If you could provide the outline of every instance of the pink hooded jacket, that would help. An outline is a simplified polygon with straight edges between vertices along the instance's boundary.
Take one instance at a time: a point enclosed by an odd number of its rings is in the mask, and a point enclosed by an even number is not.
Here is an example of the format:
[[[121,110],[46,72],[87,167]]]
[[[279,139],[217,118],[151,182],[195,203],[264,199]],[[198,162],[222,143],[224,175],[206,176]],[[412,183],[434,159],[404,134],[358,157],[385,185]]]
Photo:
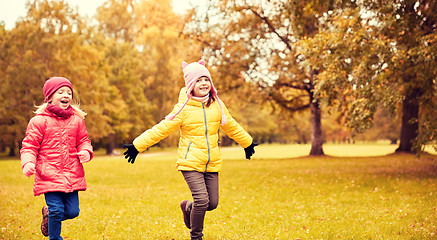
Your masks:
[[[83,118],[75,113],[66,119],[62,119],[47,110],[42,113],[36,115],[30,120],[27,128],[26,135],[22,143],[21,154],[26,153],[32,154],[36,160],[35,164],[34,195],[37,196],[49,192],[72,192],[78,190],[86,190],[87,187],[85,177],[84,168],[76,153],[86,149],[90,154],[91,160],[93,157],[93,149],[90,142]],[[29,162],[22,162],[23,166]]]

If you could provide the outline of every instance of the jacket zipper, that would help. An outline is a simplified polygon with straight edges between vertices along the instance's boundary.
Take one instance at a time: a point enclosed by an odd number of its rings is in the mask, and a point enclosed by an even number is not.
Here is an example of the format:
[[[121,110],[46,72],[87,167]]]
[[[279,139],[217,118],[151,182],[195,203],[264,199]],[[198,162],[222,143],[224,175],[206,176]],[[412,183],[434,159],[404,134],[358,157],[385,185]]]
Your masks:
[[[193,143],[191,142],[189,142],[187,149],[186,155],[185,156],[185,160],[187,158],[191,144]]]
[[[208,137],[207,122],[205,107],[205,103],[202,103],[202,106],[204,114],[205,131],[205,135],[207,144],[208,154],[208,160],[205,167],[205,173],[207,172],[207,168],[210,161],[210,149]]]

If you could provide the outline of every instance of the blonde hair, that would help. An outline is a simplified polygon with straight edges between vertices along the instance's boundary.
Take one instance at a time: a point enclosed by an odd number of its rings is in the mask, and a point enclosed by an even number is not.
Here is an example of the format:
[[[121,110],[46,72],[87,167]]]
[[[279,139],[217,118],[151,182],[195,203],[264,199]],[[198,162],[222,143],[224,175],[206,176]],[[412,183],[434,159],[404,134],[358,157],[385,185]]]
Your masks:
[[[83,118],[87,115],[87,113],[80,109],[79,105],[80,105],[77,101],[73,100],[73,104],[72,102],[71,106],[76,114],[77,114]],[[48,105],[48,103],[46,102],[41,105],[37,106],[36,104],[35,107],[37,108],[34,113],[36,114],[40,114],[40,113],[44,112]]]

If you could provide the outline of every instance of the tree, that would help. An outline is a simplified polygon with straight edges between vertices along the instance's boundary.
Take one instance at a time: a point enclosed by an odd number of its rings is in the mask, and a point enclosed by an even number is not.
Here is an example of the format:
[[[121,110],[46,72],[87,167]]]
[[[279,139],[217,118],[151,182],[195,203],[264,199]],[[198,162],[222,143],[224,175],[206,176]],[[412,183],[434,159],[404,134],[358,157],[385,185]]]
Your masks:
[[[139,58],[138,53],[130,44],[117,42],[112,39],[103,39],[97,32],[95,37],[91,40],[93,48],[97,51],[101,53],[100,70],[105,74],[107,81],[102,82],[107,89],[101,99],[106,102],[103,106],[99,106],[91,110],[100,118],[99,122],[103,121],[107,124],[99,126],[106,129],[99,128],[99,133],[103,136],[94,139],[93,145],[97,147],[104,146],[108,155],[113,153],[114,148],[120,145],[124,142],[130,141],[132,135],[138,135],[141,131],[144,125],[150,125],[152,121],[151,112],[154,106],[149,103],[143,94],[144,84],[141,80],[141,62]]]
[[[65,76],[73,82],[75,99],[79,99],[84,104],[83,109],[89,114],[86,119],[88,131],[91,139],[96,140],[103,138],[113,130],[110,126],[111,118],[108,118],[106,112],[114,114],[119,110],[112,104],[120,98],[117,90],[110,86],[101,66],[102,55],[93,48],[85,39],[87,29],[79,15],[70,8],[66,2],[41,0],[28,3],[28,12],[25,18],[18,22],[16,27],[10,31],[3,32],[0,49],[2,53],[0,63],[1,80],[2,84],[1,93],[2,98],[7,100],[0,103],[1,114],[0,126],[2,133],[1,141],[9,146],[11,155],[15,155],[17,147],[24,135],[28,120],[33,116],[34,104],[38,105],[43,103],[44,97],[41,90],[45,80],[53,76]]]
[[[76,38],[76,34],[72,32],[73,24],[76,28],[80,28],[80,24],[75,13],[66,11],[66,5],[62,2],[49,4],[47,1],[38,1],[28,5],[28,13],[26,17],[23,21],[17,23],[17,27],[10,31],[2,31],[0,68],[2,85],[1,92],[2,100],[0,104],[1,114],[0,126],[2,134],[1,138],[1,142],[9,147],[11,156],[15,156],[17,148],[23,137],[28,121],[33,114],[34,106],[31,104],[40,104],[43,99],[41,88],[45,80],[52,75],[54,69],[58,69],[58,65],[64,63],[63,54],[65,49],[72,46]],[[47,15],[51,8],[51,16]]]
[[[257,2],[247,1],[222,1],[217,4],[218,12],[209,11],[203,19],[194,14],[196,30],[187,31],[193,39],[198,39],[204,43],[206,52],[213,56],[216,63],[225,69],[233,68],[244,73],[243,79],[257,82],[267,97],[289,111],[303,110],[310,106],[313,137],[311,155],[323,154],[321,124],[321,105],[338,108],[343,115],[343,121],[356,132],[360,133],[371,127],[378,104],[394,112],[398,102],[402,100],[402,119],[399,151],[414,152],[424,143],[435,139],[436,125],[431,116],[435,116],[436,73],[435,66],[436,6],[435,1],[329,1],[325,2],[313,1],[274,2],[266,1]],[[221,19],[215,24],[210,24],[214,17]],[[187,29],[193,26],[189,24]]]
[[[135,9],[136,13],[136,23],[135,28],[138,30],[135,44],[139,51],[143,66],[143,80],[146,86],[144,93],[147,99],[156,106],[155,111],[152,112],[154,123],[160,122],[166,115],[170,113],[176,103],[177,103],[180,89],[185,85],[181,65],[183,61],[190,62],[200,60],[200,52],[198,44],[180,36],[180,32],[183,27],[183,18],[173,12],[170,0],[148,0],[146,1],[141,1]],[[176,145],[178,141],[178,132],[157,143],[160,146]]]
[[[135,14],[134,9],[135,5],[134,1],[130,0],[107,0],[98,8],[96,18],[99,23],[98,28],[100,32],[104,33],[109,37],[117,41],[132,42],[135,37]]]
[[[385,69],[383,52],[387,51],[385,42],[379,40],[372,27],[366,24],[361,15],[359,8],[354,7],[346,9],[337,9],[326,14],[319,20],[321,27],[318,33],[297,43],[299,49],[297,54],[301,57],[303,63],[316,69],[319,73],[315,79],[316,87],[313,92],[323,105],[333,108],[341,114],[340,122],[346,123],[354,132],[361,133],[370,127],[379,102],[384,98],[386,105],[393,106],[399,98],[395,91],[390,92],[396,84],[385,81],[381,76]]]
[[[181,66],[182,61],[188,61],[198,54],[197,45],[178,36],[183,24],[182,18],[173,13],[169,0],[148,0],[139,2],[128,0],[107,0],[98,10],[97,18],[99,22],[99,32],[105,36],[106,40],[111,42],[106,54],[107,64],[110,69],[110,84],[116,86],[120,91],[127,104],[128,112],[128,118],[119,124],[125,126],[123,133],[129,132],[127,137],[131,139],[161,120],[170,112],[177,101],[180,88],[184,85]],[[158,144],[160,145],[177,144],[177,136],[172,135]],[[112,138],[120,139],[118,135]]]
[[[400,112],[402,121],[400,135],[400,144],[397,151],[404,152],[417,152],[424,143],[435,139],[437,126],[430,116],[436,115],[434,98],[436,94],[436,69],[432,66],[436,65],[436,6],[435,1],[428,2],[420,1],[368,1],[360,3],[358,8],[347,11],[335,11],[325,21],[330,27],[318,34],[315,38],[309,39],[307,45],[317,46],[305,54],[310,55],[313,66],[319,62],[322,68],[329,69],[325,74],[319,75],[320,87],[316,92],[327,102],[337,101],[348,119],[348,124],[360,133],[371,126],[376,107],[380,105],[393,111],[402,101]],[[323,49],[329,49],[323,53]]]
[[[144,128],[153,125],[153,117],[152,112],[157,108],[152,102],[148,101],[145,94],[146,88],[143,77],[144,77],[143,62],[134,41],[137,37],[135,29],[135,16],[134,9],[136,6],[133,1],[121,1],[111,0],[106,2],[98,8],[96,18],[99,22],[97,35],[100,37],[94,41],[95,47],[104,53],[104,64],[109,81],[109,84],[117,89],[118,93],[123,101],[118,102],[117,107],[124,114],[111,115],[109,116],[112,120],[111,128],[114,130],[98,144],[105,145],[107,154],[112,154],[114,148],[124,142],[131,141],[132,137],[140,134]]]
[[[304,55],[299,54],[300,50],[298,43],[314,36],[320,31],[320,19],[329,12],[335,9],[342,9],[354,5],[353,1],[234,1],[219,1],[216,6],[211,2],[211,9],[204,15],[192,15],[193,21],[186,26],[186,32],[191,38],[200,40],[204,45],[204,53],[210,57],[215,64],[226,69],[232,68],[240,72],[240,79],[257,82],[265,97],[288,112],[297,112],[310,109],[311,135],[311,148],[310,155],[323,155],[322,115],[320,100],[315,94],[318,82],[317,78],[321,70],[307,63]]]
[[[384,4],[378,15],[386,24],[381,31],[395,47],[398,51],[394,54],[394,58],[390,65],[391,77],[399,81],[401,88],[399,89],[403,97],[402,104],[402,124],[401,128],[400,145],[396,152],[417,152],[423,144],[431,139],[422,139],[420,142],[419,116],[421,107],[433,110],[432,115],[437,114],[435,110],[435,103],[431,100],[437,95],[436,72],[435,67],[437,63],[436,59],[437,17],[437,5],[435,0],[431,1],[417,1],[410,0],[406,1],[381,1],[370,6],[372,7],[381,7],[380,4]],[[436,123],[427,117],[421,125],[434,125],[429,129],[421,129],[433,138],[436,136]]]

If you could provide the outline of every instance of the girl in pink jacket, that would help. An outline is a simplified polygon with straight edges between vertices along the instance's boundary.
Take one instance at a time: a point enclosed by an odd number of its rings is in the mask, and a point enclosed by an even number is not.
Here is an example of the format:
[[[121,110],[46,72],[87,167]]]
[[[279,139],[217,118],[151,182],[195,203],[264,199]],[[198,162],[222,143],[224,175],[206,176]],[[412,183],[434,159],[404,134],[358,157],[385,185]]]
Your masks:
[[[47,206],[42,207],[43,219],[41,225],[41,230],[44,236],[49,236],[49,240],[61,239],[61,221],[77,217],[79,213],[79,204],[78,191],[83,191],[87,189],[83,164],[93,159],[93,151],[84,122],[85,113],[77,105],[72,104],[73,96],[73,86],[68,79],[61,77],[52,77],[45,82],[43,89],[46,102],[37,108],[36,115],[29,121],[25,137],[22,142],[21,154],[22,172],[29,177],[35,173],[33,190],[35,196],[44,194]]]

